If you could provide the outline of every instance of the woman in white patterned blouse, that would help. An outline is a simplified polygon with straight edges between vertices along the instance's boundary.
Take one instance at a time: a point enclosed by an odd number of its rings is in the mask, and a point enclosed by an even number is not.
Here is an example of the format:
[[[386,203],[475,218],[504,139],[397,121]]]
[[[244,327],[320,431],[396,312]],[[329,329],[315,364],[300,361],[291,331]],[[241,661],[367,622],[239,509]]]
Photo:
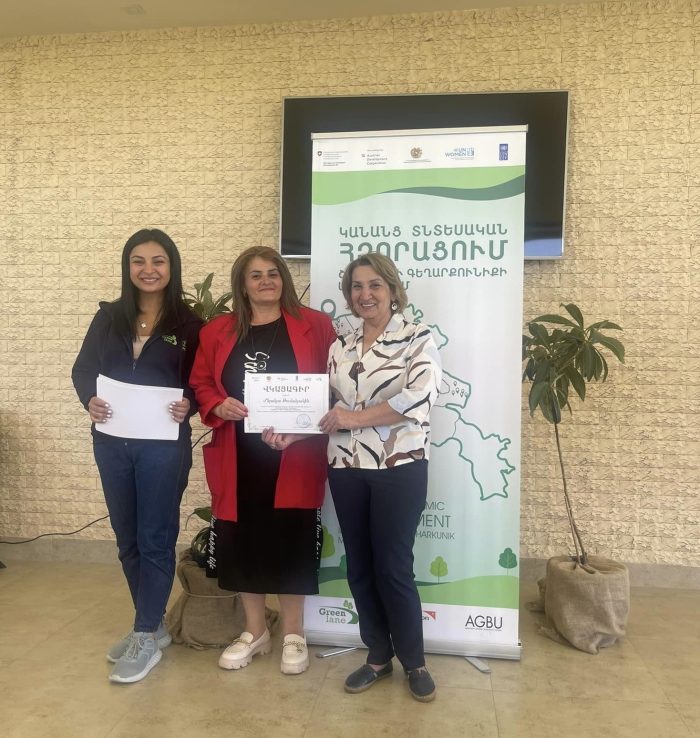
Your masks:
[[[353,261],[347,268],[342,279],[342,291],[353,314],[363,320],[358,329],[336,341],[329,350],[329,372],[333,406],[319,424],[328,435],[329,482],[344,541],[348,565],[348,580],[359,613],[361,637],[368,648],[367,663],[347,677],[344,688],[350,693],[362,692],[393,672],[392,659],[395,654],[406,672],[411,696],[421,701],[433,700],[436,687],[425,666],[421,605],[413,574],[413,541],[426,501],[430,434],[429,411],[437,396],[441,377],[440,357],[429,327],[406,321],[401,313],[408,301],[395,264],[382,254],[368,254]]]

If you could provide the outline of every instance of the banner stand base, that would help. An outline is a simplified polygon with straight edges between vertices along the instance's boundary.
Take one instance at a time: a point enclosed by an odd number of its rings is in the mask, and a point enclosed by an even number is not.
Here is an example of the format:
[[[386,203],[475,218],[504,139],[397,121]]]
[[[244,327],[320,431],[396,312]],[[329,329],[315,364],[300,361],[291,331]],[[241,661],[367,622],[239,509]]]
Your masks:
[[[327,658],[358,650],[358,647],[354,646],[348,647],[334,648],[323,651],[318,652],[316,655],[317,658]]]
[[[478,658],[469,656],[464,656],[465,660],[469,663],[481,673],[486,674],[490,674],[492,671],[489,665],[484,661]]]
[[[509,660],[521,660],[522,643],[505,644],[471,641],[460,642],[431,638],[424,641],[425,653],[461,656],[468,660],[472,659],[497,658]],[[322,658],[361,648],[366,648],[357,635],[309,629],[305,632],[307,643],[315,645],[330,646],[330,650],[321,652],[328,656],[317,655]]]

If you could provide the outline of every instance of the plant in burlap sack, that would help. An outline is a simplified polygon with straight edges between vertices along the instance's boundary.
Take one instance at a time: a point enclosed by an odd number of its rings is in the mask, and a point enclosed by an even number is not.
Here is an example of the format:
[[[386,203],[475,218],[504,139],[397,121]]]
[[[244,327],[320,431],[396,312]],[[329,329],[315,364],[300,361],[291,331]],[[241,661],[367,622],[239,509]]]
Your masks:
[[[597,653],[600,647],[610,645],[624,633],[629,605],[629,581],[626,566],[602,557],[589,556],[576,521],[568,488],[559,427],[565,410],[572,414],[571,398],[574,391],[581,401],[585,401],[587,384],[591,382],[605,382],[608,376],[608,363],[604,350],[624,364],[624,347],[621,342],[603,331],[622,331],[620,326],[608,320],[599,321],[586,326],[581,310],[573,303],[561,304],[568,315],[545,314],[527,323],[528,334],[523,335],[523,380],[531,383],[528,401],[531,416],[539,410],[546,420],[553,425],[563,490],[564,502],[575,555],[550,558],[547,567],[547,575],[540,585],[548,627],[542,631],[558,640],[562,637],[576,647],[591,653]]]
[[[207,524],[196,533],[189,548],[182,552],[177,567],[177,575],[182,586],[182,592],[167,614],[166,623],[175,643],[184,644],[196,649],[219,648],[229,644],[240,635],[245,625],[245,613],[239,593],[220,589],[216,577],[207,577],[205,572],[211,528],[212,512],[210,505],[194,508],[187,521],[194,515],[203,520]],[[209,273],[203,282],[194,284],[194,293],[184,292],[185,301],[195,314],[207,322],[220,315],[232,312],[229,304],[232,294],[227,292],[217,298],[212,297],[211,289],[214,273]],[[266,607],[266,620],[269,631],[273,631],[279,617],[277,612]],[[195,441],[193,448],[212,431],[208,430]]]
[[[231,309],[229,305],[233,293],[229,291],[216,298],[212,295],[211,287],[215,273],[209,273],[202,282],[194,284],[194,292],[184,292],[184,301],[196,315],[206,322],[220,315],[230,313]],[[202,506],[194,509],[187,519],[187,523],[194,514],[207,523],[205,527],[199,530],[192,540],[191,545],[192,559],[201,567],[205,566],[212,514],[210,506]],[[204,438],[211,433],[211,429],[202,434],[193,445],[193,449]]]
[[[185,549],[180,555],[177,567],[177,575],[183,590],[174,604],[169,608],[166,618],[166,624],[174,642],[178,644],[183,644],[195,649],[219,648],[229,645],[245,628],[245,611],[239,593],[220,589],[216,578],[207,577],[205,572],[192,558],[190,549]],[[279,619],[278,612],[266,606],[265,615],[268,629],[273,632]]]

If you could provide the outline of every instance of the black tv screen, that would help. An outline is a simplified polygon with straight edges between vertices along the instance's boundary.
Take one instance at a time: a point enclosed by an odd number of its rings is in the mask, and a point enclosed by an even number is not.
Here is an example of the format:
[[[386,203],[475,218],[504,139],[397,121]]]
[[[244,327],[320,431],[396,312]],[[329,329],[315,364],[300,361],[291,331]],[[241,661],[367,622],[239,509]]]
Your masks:
[[[283,256],[290,258],[309,258],[311,253],[311,201],[312,133],[342,132],[527,125],[525,205],[525,257],[531,259],[557,258],[563,257],[567,136],[568,128],[568,91],[547,91],[536,92],[367,96],[351,97],[285,98],[283,108],[280,250]]]

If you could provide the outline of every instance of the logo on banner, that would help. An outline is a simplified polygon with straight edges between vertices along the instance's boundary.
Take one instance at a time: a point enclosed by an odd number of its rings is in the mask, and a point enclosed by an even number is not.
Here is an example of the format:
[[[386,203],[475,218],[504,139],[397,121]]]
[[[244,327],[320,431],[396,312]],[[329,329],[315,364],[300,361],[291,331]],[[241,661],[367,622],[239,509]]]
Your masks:
[[[404,311],[404,318],[428,326],[444,366],[440,391],[432,407],[430,451],[437,459],[416,534],[416,581],[424,603],[420,606],[422,628],[448,652],[462,653],[465,643],[482,642],[517,648],[518,589],[511,558],[500,556],[507,544],[517,554],[520,429],[519,406],[491,412],[488,398],[503,388],[515,392],[519,373],[519,351],[508,342],[499,345],[498,360],[505,369],[494,373],[491,362],[472,361],[473,337],[465,325],[478,326],[484,315],[500,330],[516,333],[520,328],[523,186],[525,133],[496,128],[476,134],[410,131],[332,138],[322,144],[346,152],[343,172],[338,168],[336,180],[324,180],[329,152],[313,167],[312,260],[312,305],[327,314],[345,335],[356,325],[337,288],[345,265],[363,253],[383,253],[396,261],[412,302]],[[306,602],[311,629],[355,638],[360,618],[346,585],[347,569],[340,546],[338,519],[329,498],[321,522],[334,537],[335,551],[324,545],[320,595]],[[509,186],[488,187],[489,183],[502,181]],[[516,147],[510,162],[510,142]],[[400,185],[404,173],[409,186]]]
[[[465,625],[465,629],[469,630],[490,631],[500,631],[503,626],[503,616],[481,615],[480,614],[474,615],[470,614],[467,618]]]
[[[342,606],[321,606],[318,611],[321,616],[325,618],[325,622],[328,624],[353,625],[359,623],[359,616],[353,607],[353,603],[349,600],[345,600]]]
[[[460,161],[473,160],[475,156],[475,147],[456,147],[451,150],[444,152],[445,157],[453,160]]]

